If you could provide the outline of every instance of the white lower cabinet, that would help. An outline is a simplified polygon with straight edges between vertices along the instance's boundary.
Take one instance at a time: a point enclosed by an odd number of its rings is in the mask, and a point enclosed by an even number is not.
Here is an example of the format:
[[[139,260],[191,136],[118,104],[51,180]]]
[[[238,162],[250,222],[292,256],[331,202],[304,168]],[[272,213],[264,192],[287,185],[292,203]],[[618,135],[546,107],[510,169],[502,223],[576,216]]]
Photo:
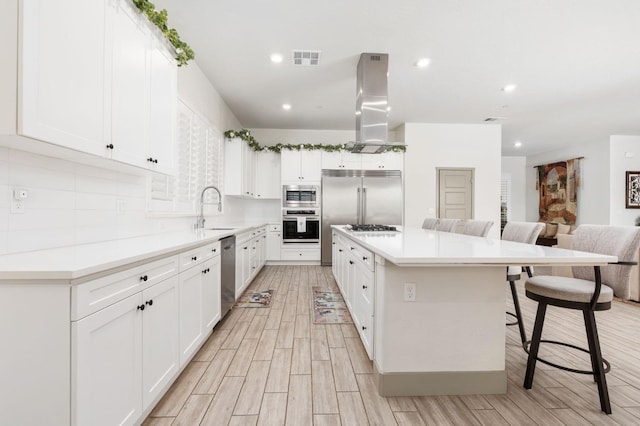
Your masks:
[[[73,425],[123,425],[138,424],[200,347],[220,319],[220,243],[217,242],[165,258],[137,266],[72,287],[71,356],[71,416]],[[110,300],[108,305],[100,304],[95,300]]]
[[[170,382],[179,369],[179,332],[178,328],[179,310],[178,277],[174,276],[144,291],[142,297],[142,302],[145,306],[142,316],[142,363],[143,409],[148,408]]]
[[[72,425],[127,425],[134,424],[142,414],[142,329],[142,294],[138,293],[95,313],[72,324]]]
[[[256,275],[260,272],[266,261],[266,246],[267,236],[266,227],[261,227],[236,236],[236,269],[235,296],[236,300],[240,297]]]
[[[333,233],[332,250],[332,271],[345,301],[369,358],[372,359],[373,353],[373,334],[375,279],[373,255],[374,254],[350,240]]]
[[[281,224],[269,224],[266,241],[266,261],[276,261],[281,260],[281,246],[282,242],[281,231]]]

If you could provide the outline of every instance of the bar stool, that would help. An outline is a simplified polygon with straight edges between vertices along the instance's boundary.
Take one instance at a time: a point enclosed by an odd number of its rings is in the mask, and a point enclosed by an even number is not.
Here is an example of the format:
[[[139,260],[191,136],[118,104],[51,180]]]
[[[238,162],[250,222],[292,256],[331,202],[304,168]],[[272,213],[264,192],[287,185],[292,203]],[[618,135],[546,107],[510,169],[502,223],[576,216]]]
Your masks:
[[[436,228],[437,231],[448,232],[452,232],[455,228],[459,221],[459,219],[451,219],[441,218],[439,219],[438,220],[438,224]]]
[[[596,225],[580,225],[574,233],[572,249],[576,250],[617,256],[619,262],[605,266],[584,267],[572,267],[573,278],[554,276],[537,276],[528,279],[525,284],[526,296],[538,302],[538,306],[529,353],[525,378],[523,386],[528,390],[532,387],[536,361],[570,372],[593,375],[597,385],[602,412],[612,414],[605,374],[610,370],[610,364],[602,356],[596,325],[594,311],[610,310],[613,291],[609,285],[618,282],[626,282],[629,278],[631,265],[637,264],[633,260],[640,245],[640,227],[619,227]],[[582,311],[585,324],[589,350],[568,343],[542,339],[542,331],[547,305]],[[591,371],[579,370],[555,364],[538,357],[540,343],[557,344],[589,353],[592,367]]]
[[[439,220],[438,218],[426,218],[423,223],[422,226],[423,229],[436,230]]]
[[[501,239],[505,241],[521,242],[527,244],[535,244],[537,238],[544,227],[544,223],[536,222],[508,222],[505,226],[502,233]],[[517,292],[515,282],[521,278],[523,266],[507,266],[507,280],[509,283],[515,311],[515,314],[507,311],[507,314],[515,318],[515,321],[505,324],[508,326],[518,325],[520,335],[523,348],[525,348],[526,340],[526,335]],[[532,276],[531,269],[526,265],[525,270],[530,279]]]
[[[463,229],[461,233],[467,235],[483,237],[486,237],[490,229],[493,225],[494,221],[471,220],[467,220],[464,225]]]

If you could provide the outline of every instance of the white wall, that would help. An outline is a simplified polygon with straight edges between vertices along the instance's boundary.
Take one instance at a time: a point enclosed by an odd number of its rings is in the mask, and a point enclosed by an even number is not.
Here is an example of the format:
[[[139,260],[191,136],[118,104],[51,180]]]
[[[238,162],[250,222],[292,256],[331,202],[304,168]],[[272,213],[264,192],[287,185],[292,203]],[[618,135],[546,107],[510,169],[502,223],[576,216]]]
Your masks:
[[[577,224],[609,224],[610,209],[609,204],[610,181],[609,176],[609,141],[600,142],[563,148],[527,157],[526,172],[526,192],[527,206],[526,221],[535,221],[539,220],[538,209],[538,193],[535,188],[536,180],[536,171],[534,166],[581,157],[585,157],[581,162],[581,176],[578,191]]]
[[[610,173],[610,195],[609,199],[610,209],[610,215],[609,224],[613,225],[628,226],[634,226],[636,218],[640,216],[640,209],[625,208],[625,191],[626,171],[640,171],[640,136],[632,136],[614,135],[610,137],[610,157],[609,161]]]
[[[509,220],[512,221],[526,221],[526,157],[522,156],[516,157],[502,157],[501,162],[502,177],[509,179],[511,183]]]
[[[314,144],[329,144],[333,145],[342,144],[355,140],[355,130],[351,131],[343,130],[318,130],[296,129],[250,129],[251,134],[260,145],[274,145],[278,143],[289,144],[301,144],[305,143]]]
[[[500,184],[501,162],[501,126],[494,124],[436,124],[406,123],[399,133],[404,134],[404,140],[407,145],[407,153],[405,157],[405,226],[420,226],[425,217],[434,217],[437,205],[437,194],[436,169],[446,167],[475,169],[475,183],[474,219],[495,221],[489,235],[498,239],[500,230]]]
[[[147,217],[146,212],[146,176],[142,174],[130,174],[6,148],[0,148],[0,254],[36,250],[40,249],[138,236],[168,231],[190,229],[195,217]],[[195,62],[178,69],[178,91],[183,101],[200,112],[221,131],[239,127],[239,123],[214,88],[204,76]],[[260,205],[255,202],[225,196],[225,212],[223,216],[210,218],[208,223],[236,223],[257,218],[269,218],[279,220],[280,212],[276,202],[266,201]],[[10,211],[12,188],[26,188],[29,192],[29,198],[24,202],[26,213],[13,215]],[[123,206],[119,212],[118,205]]]

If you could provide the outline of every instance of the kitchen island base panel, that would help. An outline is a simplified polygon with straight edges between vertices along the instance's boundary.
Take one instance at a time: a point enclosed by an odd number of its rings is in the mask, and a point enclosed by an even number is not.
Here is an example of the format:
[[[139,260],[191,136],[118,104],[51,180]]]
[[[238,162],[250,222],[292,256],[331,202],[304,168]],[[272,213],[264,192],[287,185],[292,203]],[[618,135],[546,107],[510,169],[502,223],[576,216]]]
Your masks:
[[[505,266],[471,266],[399,267],[376,256],[376,273],[374,359],[381,373],[488,372],[505,371],[505,337],[504,314],[506,307]],[[415,283],[415,302],[404,301],[404,283]]]
[[[417,396],[442,395],[498,394],[503,394],[507,392],[507,378],[506,371],[460,371],[438,372],[413,372],[391,373],[381,374],[374,362],[374,379],[380,395],[384,397]]]

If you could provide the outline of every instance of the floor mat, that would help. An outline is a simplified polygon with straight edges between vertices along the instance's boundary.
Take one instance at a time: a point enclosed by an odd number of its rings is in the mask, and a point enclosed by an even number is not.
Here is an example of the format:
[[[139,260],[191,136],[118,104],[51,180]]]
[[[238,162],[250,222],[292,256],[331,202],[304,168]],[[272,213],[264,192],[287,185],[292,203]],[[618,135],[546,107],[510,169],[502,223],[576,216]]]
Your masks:
[[[349,312],[340,292],[334,291],[330,289],[319,287],[312,287],[313,317],[313,323],[319,324],[342,323],[353,323]]]
[[[250,307],[269,307],[273,296],[274,290],[270,289],[265,291],[257,292],[246,293],[241,296],[236,303],[235,307],[241,308]]]

